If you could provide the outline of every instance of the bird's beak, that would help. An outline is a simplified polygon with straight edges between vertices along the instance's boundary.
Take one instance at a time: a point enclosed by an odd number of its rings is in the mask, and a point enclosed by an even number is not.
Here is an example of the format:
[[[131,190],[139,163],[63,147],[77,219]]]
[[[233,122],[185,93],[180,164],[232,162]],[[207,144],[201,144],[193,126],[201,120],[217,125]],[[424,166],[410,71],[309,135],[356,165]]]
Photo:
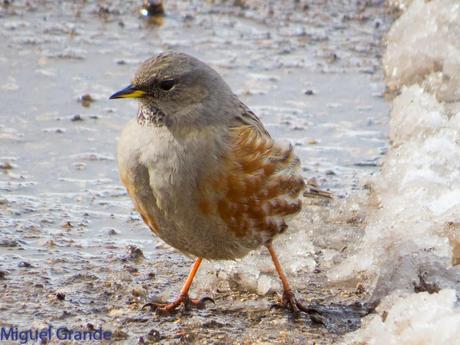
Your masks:
[[[141,98],[145,93],[146,92],[135,88],[135,86],[131,84],[125,88],[111,95],[109,99],[126,98]]]

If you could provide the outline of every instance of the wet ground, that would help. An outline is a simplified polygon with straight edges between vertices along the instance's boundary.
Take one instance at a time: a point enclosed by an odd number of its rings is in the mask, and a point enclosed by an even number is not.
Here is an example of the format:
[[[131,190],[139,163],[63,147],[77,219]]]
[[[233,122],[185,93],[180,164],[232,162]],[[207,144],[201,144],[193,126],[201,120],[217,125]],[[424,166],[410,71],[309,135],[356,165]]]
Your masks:
[[[139,307],[153,296],[173,297],[187,274],[191,261],[152,236],[132,208],[130,200],[119,182],[115,158],[116,141],[122,127],[136,112],[136,103],[107,101],[108,96],[128,83],[138,64],[151,55],[167,49],[183,50],[205,60],[217,69],[246,103],[260,116],[274,137],[292,140],[302,160],[305,178],[315,177],[322,187],[331,190],[339,200],[362,189],[360,181],[373,172],[386,144],[387,106],[383,98],[384,87],[380,70],[381,38],[389,23],[382,1],[254,1],[248,6],[245,1],[169,1],[165,4],[167,15],[159,27],[139,16],[140,1],[38,1],[3,1],[0,7],[0,238],[0,326],[16,325],[22,328],[40,328],[49,325],[78,329],[102,328],[112,331],[121,344],[135,344],[144,342],[217,344],[242,343],[330,344],[340,339],[340,334],[357,327],[356,321],[332,325],[329,330],[314,324],[305,318],[294,321],[281,312],[267,310],[276,299],[273,295],[261,297],[244,290],[212,291],[216,303],[205,310],[162,317]],[[324,226],[315,241],[317,270],[301,277],[300,295],[325,302],[355,301],[363,299],[362,291],[354,287],[348,289],[328,287],[321,268],[322,252],[328,246],[337,226],[359,234],[361,223],[355,219],[331,215],[334,204],[312,207],[303,217],[316,219]]]

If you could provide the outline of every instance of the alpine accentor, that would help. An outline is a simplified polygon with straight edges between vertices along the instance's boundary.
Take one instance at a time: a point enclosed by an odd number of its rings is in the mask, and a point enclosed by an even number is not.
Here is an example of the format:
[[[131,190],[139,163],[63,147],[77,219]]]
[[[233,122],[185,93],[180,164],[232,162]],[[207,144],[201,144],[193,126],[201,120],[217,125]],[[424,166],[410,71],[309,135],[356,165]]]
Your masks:
[[[287,229],[286,221],[301,210],[301,193],[306,186],[300,172],[300,163],[291,145],[282,145],[274,141],[258,118],[246,105],[242,103],[218,73],[206,64],[184,53],[168,52],[146,60],[140,67],[129,86],[114,94],[109,98],[135,98],[139,100],[138,118],[131,120],[123,132],[118,147],[118,160],[121,179],[134,203],[135,207],[151,230],[168,244],[189,256],[197,258],[190,274],[178,297],[174,302],[166,304],[153,304],[156,309],[165,312],[173,311],[181,304],[188,306],[203,306],[205,299],[193,300],[188,297],[188,290],[203,258],[214,260],[229,260],[242,257],[259,246],[267,246],[284,288],[283,305],[295,312],[310,311],[296,300],[272,246],[273,238]]]

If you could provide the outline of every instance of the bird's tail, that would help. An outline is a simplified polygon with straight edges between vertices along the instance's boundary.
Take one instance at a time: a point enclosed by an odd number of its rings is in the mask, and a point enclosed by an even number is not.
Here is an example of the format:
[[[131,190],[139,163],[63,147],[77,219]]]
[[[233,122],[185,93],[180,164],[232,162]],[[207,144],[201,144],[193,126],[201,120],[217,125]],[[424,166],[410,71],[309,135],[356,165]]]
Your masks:
[[[304,197],[314,198],[318,198],[333,199],[333,196],[331,192],[320,189],[316,180],[316,179],[312,178],[306,181],[306,183],[305,190],[303,194]]]

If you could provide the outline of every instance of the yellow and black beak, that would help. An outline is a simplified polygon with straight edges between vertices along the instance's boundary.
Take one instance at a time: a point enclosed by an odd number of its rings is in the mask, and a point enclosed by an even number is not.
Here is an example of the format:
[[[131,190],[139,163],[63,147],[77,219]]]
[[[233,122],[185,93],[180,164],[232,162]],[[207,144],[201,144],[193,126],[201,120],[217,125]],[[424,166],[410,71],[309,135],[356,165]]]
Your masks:
[[[109,99],[128,98],[140,98],[144,96],[146,92],[138,89],[133,85],[131,83],[130,85],[123,89],[111,95]]]

